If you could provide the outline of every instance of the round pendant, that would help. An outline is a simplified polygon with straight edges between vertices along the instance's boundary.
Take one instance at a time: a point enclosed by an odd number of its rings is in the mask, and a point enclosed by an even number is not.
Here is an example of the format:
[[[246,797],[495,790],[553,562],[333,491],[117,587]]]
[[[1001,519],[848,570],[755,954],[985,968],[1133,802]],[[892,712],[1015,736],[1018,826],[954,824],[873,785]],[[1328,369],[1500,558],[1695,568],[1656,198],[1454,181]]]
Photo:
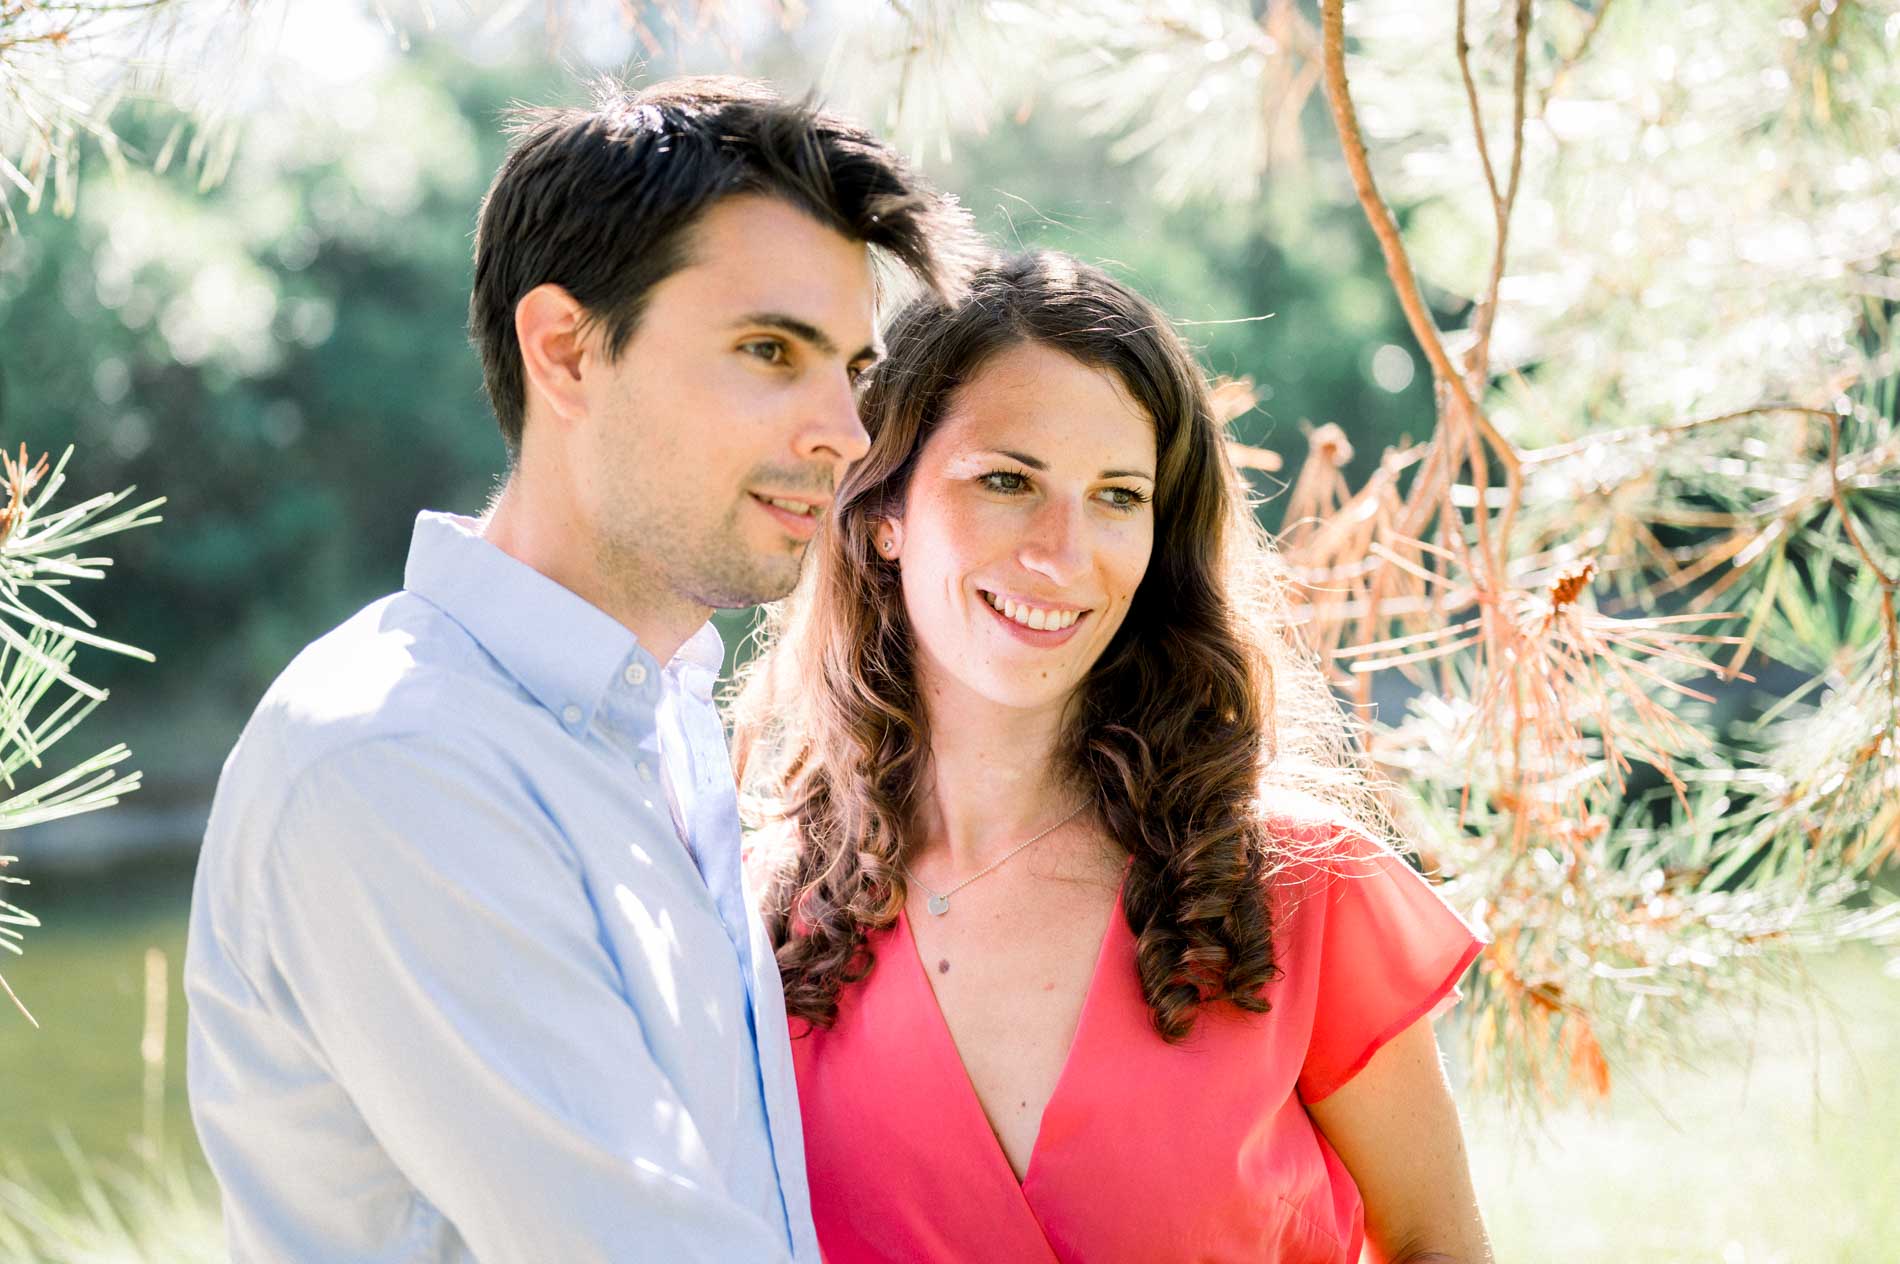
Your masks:
[[[929,913],[938,916],[942,916],[948,912],[949,906],[948,897],[941,895],[933,895],[928,899],[927,906]]]

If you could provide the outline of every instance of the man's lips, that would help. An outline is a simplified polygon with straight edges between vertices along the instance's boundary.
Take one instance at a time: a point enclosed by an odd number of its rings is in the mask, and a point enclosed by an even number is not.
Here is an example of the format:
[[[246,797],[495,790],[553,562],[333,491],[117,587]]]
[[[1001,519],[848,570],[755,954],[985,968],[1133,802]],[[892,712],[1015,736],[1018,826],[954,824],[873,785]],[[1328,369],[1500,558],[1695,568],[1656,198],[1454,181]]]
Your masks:
[[[829,501],[803,496],[787,496],[755,492],[747,493],[765,512],[777,520],[783,529],[802,541],[811,538],[829,505]]]

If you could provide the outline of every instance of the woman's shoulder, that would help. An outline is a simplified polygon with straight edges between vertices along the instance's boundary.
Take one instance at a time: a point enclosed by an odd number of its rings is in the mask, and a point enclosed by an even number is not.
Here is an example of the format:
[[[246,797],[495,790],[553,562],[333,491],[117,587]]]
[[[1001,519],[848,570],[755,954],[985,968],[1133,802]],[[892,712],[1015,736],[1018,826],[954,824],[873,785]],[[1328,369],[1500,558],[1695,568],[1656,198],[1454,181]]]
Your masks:
[[[1344,808],[1309,795],[1274,792],[1261,799],[1261,819],[1271,870],[1278,875],[1311,878],[1357,872],[1398,857],[1398,852],[1375,825],[1356,818]]]

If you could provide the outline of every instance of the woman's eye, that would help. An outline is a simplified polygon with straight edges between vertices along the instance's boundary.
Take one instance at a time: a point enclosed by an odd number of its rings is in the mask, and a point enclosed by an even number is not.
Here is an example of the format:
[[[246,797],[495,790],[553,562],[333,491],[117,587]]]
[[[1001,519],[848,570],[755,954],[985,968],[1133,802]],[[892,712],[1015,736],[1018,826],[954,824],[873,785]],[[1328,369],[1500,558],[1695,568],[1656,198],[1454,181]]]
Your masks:
[[[981,476],[979,482],[989,490],[1005,493],[1015,493],[1026,489],[1028,484],[1027,476],[1011,471],[992,471]]]
[[[747,354],[775,365],[787,363],[787,349],[784,343],[774,339],[761,339],[742,344],[740,349]]]
[[[1131,510],[1149,502],[1149,497],[1139,489],[1124,487],[1112,487],[1104,489],[1103,494],[1112,506],[1119,509]]]

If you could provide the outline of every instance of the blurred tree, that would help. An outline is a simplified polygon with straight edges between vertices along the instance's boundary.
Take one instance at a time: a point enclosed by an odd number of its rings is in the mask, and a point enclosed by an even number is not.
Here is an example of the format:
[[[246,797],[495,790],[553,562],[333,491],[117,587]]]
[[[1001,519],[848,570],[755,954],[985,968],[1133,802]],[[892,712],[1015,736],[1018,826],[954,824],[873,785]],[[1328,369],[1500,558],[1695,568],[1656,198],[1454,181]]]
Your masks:
[[[446,503],[476,509],[503,453],[480,396],[479,368],[462,335],[468,288],[468,240],[481,187],[501,152],[494,119],[524,76],[458,73],[420,59],[395,63],[373,92],[355,93],[314,130],[291,116],[255,116],[225,182],[201,194],[178,175],[131,170],[91,190],[72,221],[46,221],[0,245],[0,357],[9,378],[5,431],[32,444],[75,435],[94,456],[86,476],[108,486],[134,478],[170,491],[177,528],[158,541],[128,542],[127,571],[107,600],[120,625],[139,627],[160,656],[207,666],[193,684],[248,700],[313,633],[358,603],[398,585],[409,525],[418,506]]]

